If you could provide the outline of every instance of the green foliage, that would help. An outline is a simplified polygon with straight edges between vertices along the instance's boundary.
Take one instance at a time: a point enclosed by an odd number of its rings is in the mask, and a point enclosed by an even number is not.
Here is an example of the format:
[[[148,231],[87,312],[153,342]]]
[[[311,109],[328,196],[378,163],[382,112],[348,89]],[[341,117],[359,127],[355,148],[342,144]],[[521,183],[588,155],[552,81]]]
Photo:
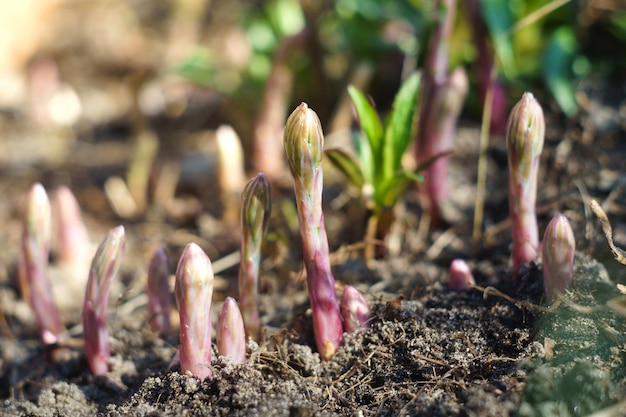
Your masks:
[[[351,184],[360,189],[367,204],[376,213],[383,209],[392,207],[410,184],[421,179],[418,172],[425,167],[420,167],[414,172],[407,171],[402,167],[401,160],[414,136],[416,123],[416,107],[421,78],[421,74],[416,72],[404,83],[395,98],[392,110],[383,125],[374,107],[362,92],[350,85],[348,90],[355,107],[361,130],[355,141],[356,158],[351,157],[346,151],[339,149],[330,149],[325,152],[330,160],[346,177]]]
[[[565,114],[572,117],[576,112],[578,107],[576,101],[572,70],[578,47],[573,30],[570,26],[563,26],[556,30],[551,37],[544,54],[544,60],[543,73],[545,81],[552,93],[555,99]]]

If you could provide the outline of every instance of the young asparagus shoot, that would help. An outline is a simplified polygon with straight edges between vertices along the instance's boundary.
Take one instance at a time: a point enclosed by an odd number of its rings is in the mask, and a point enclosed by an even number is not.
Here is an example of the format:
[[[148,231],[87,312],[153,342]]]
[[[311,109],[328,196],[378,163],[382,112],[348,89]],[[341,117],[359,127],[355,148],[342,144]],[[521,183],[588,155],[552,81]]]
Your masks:
[[[464,260],[460,259],[455,259],[450,263],[449,276],[449,280],[448,287],[453,290],[458,291],[465,291],[470,289],[475,286],[475,282],[474,277],[468,265]]]
[[[93,250],[91,242],[88,235],[87,229],[82,219],[80,206],[71,190],[65,186],[61,186],[55,191],[53,202],[53,210],[55,225],[53,242],[56,248],[56,256],[59,262],[68,266],[75,268],[83,275],[90,262],[93,255]]]
[[[464,68],[458,68],[444,78],[443,83],[436,84],[434,80],[428,89],[424,90],[432,93],[430,99],[423,101],[424,105],[421,116],[416,149],[417,160],[422,163],[445,153],[452,151],[456,125],[466,97],[469,83]],[[424,207],[429,211],[432,225],[442,225],[445,221],[442,211],[442,206],[448,195],[447,177],[448,155],[444,155],[437,158],[424,172],[424,182],[419,185],[420,199]]]
[[[169,282],[169,265],[167,255],[165,249],[159,248],[154,253],[149,263],[148,269],[147,286],[148,304],[151,326],[154,331],[159,333],[163,336],[168,336],[172,331],[170,319],[171,303],[172,305]]]
[[[124,226],[118,226],[111,230],[99,246],[93,259],[89,273],[83,309],[82,319],[85,354],[91,370],[94,375],[101,375],[108,372],[108,361],[110,357],[110,348],[106,317],[110,290],[113,279],[117,274],[125,249],[126,242]]]
[[[246,184],[242,193],[241,216],[242,237],[240,245],[241,259],[239,273],[239,300],[247,337],[256,340],[259,336],[260,327],[259,310],[259,296],[258,292],[261,251],[264,237],[269,225],[271,210],[271,198],[270,185],[263,173],[259,173]]]
[[[55,344],[65,329],[54,301],[50,283],[47,274],[51,227],[51,211],[50,204],[45,188],[41,184],[37,183],[31,187],[28,197],[22,233],[22,246],[19,261],[19,277],[22,294],[29,303],[34,312],[39,329],[41,341],[45,344]]]
[[[357,289],[350,285],[346,285],[343,291],[341,301],[341,309],[344,322],[344,332],[356,332],[365,330],[369,327],[368,323],[371,316],[369,305]]]
[[[228,357],[235,363],[241,363],[245,362],[246,356],[246,342],[244,324],[239,308],[235,299],[231,297],[227,297],[224,303],[217,322],[216,336],[219,355]]]
[[[575,239],[573,231],[570,224],[565,215],[559,213],[552,218],[545,231],[542,246],[543,277],[546,296],[549,300],[554,299],[558,294],[562,294],[572,284],[573,278],[573,266],[575,247]]]
[[[536,204],[537,184],[540,157],[544,143],[545,125],[543,112],[540,105],[531,93],[526,92],[512,110],[508,120],[506,137],[509,172],[509,213],[511,221],[513,244],[513,267],[515,272],[519,272],[521,265],[533,261],[537,258],[539,248],[538,229],[535,208]]]
[[[194,376],[202,380],[212,377],[211,361],[212,357],[212,343],[211,339],[212,331],[211,317],[210,313],[214,282],[214,277],[211,262],[205,252],[196,243],[190,243],[184,249],[179,261],[176,272],[175,293],[180,319],[180,341],[179,354],[181,373],[188,376]]]
[[[317,114],[303,102],[293,112],[287,120],[284,135],[284,146],[293,180],[303,248],[303,254],[313,318],[314,332],[318,349],[323,360],[331,360],[342,342],[342,324],[335,287],[335,281],[331,271],[328,244],[322,209],[322,196],[323,178],[321,164],[324,140],[321,124]]]

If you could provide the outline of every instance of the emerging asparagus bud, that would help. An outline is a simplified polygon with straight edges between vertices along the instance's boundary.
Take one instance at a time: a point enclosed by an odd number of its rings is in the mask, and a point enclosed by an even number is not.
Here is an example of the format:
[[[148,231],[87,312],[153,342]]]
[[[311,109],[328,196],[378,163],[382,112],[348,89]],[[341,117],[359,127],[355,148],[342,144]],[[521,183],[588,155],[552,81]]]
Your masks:
[[[463,291],[471,289],[475,284],[474,277],[469,267],[465,261],[461,259],[454,259],[450,266],[449,275],[450,273],[448,287],[453,290],[459,291]]]
[[[147,283],[148,306],[149,310],[152,329],[164,336],[170,335],[171,330],[170,316],[171,304],[171,297],[169,283],[169,265],[165,249],[159,248],[154,253],[149,263]]]
[[[544,287],[546,295],[549,300],[553,299],[557,294],[562,293],[571,285],[573,278],[573,264],[575,248],[575,238],[570,224],[565,215],[559,213],[551,219],[545,231],[544,238],[542,244],[542,254]]]
[[[231,297],[227,297],[224,303],[217,323],[216,336],[219,355],[231,358],[234,363],[243,363],[246,358],[246,348],[244,323],[236,301]]]
[[[109,371],[107,362],[110,357],[110,349],[106,318],[110,290],[112,282],[118,271],[125,249],[126,240],[124,226],[118,226],[110,231],[98,248],[92,262],[89,274],[86,291],[82,318],[85,353],[91,370],[94,375],[100,375]]]
[[[341,300],[341,309],[344,322],[344,331],[349,332],[355,332],[367,329],[369,320],[371,316],[370,309],[367,302],[359,292],[357,289],[347,284],[344,288]]]
[[[179,356],[182,375],[195,376],[202,380],[212,377],[211,361],[212,355],[212,345],[211,340],[212,328],[210,312],[214,282],[214,277],[211,263],[207,255],[197,244],[191,243],[184,248],[177,267],[175,286],[175,294],[180,316],[180,341]]]
[[[87,229],[81,218],[81,209],[74,195],[69,188],[65,186],[61,186],[56,191],[54,201],[55,227],[55,237],[54,242],[56,246],[56,252],[58,260],[62,263],[78,267],[87,266],[93,253],[90,240],[88,236]]]
[[[321,161],[324,139],[320,121],[316,113],[308,107],[306,103],[301,103],[288,118],[284,133],[284,146],[293,178],[303,249],[303,255],[307,276],[308,288],[313,316],[314,329],[317,347],[323,360],[331,360],[342,341],[342,325],[335,288],[335,282],[331,271],[328,244],[322,209],[322,194],[323,180],[321,166]]]
[[[34,312],[40,332],[40,337],[43,343],[48,344],[56,343],[59,337],[65,330],[58,311],[54,302],[52,290],[47,276],[47,272],[51,227],[51,209],[47,194],[42,184],[36,183],[31,187],[28,197],[22,236],[22,248],[19,260],[19,275],[21,290],[24,297],[29,303]]]
[[[513,266],[515,271],[519,271],[520,266],[536,259],[539,246],[537,221],[535,211],[539,161],[544,142],[545,124],[543,112],[541,107],[532,94],[526,92],[512,110],[508,120],[506,137],[509,169],[509,208],[512,226],[513,248]]]
[[[269,225],[271,206],[271,196],[269,183],[263,174],[259,173],[245,185],[242,195],[241,216],[242,237],[240,246],[241,258],[239,273],[239,289],[240,303],[247,336],[254,339],[258,338],[260,329],[258,285],[261,250],[263,239]]]

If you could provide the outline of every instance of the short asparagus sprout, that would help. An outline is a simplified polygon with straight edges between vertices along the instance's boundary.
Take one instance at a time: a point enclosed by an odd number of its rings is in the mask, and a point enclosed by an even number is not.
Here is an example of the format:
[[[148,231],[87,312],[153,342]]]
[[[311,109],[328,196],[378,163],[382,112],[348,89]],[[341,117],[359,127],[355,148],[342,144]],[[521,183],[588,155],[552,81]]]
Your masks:
[[[159,248],[154,253],[149,263],[148,269],[147,286],[148,304],[151,326],[154,331],[159,333],[164,336],[168,336],[171,332],[170,312],[172,303],[171,298],[169,280],[169,263],[165,249]]]
[[[308,288],[313,316],[314,332],[318,349],[323,360],[331,360],[342,342],[342,326],[334,279],[331,270],[328,244],[322,209],[322,197],[323,179],[321,166],[324,138],[320,121],[317,114],[303,102],[293,112],[287,120],[284,135],[284,146],[293,178],[303,249],[303,255],[307,276]]]
[[[77,269],[83,274],[93,255],[93,248],[87,232],[87,229],[82,219],[80,207],[76,198],[70,189],[65,186],[61,186],[56,190],[53,201],[55,222],[55,237],[54,242],[56,249],[56,254],[59,262]]]
[[[572,284],[573,278],[573,266],[575,247],[575,239],[573,231],[568,220],[563,214],[559,213],[553,217],[546,228],[542,245],[543,278],[546,297],[550,300],[554,299],[558,294],[562,294]]]
[[[126,242],[124,226],[118,226],[111,230],[98,248],[91,265],[87,285],[82,318],[85,354],[91,370],[94,375],[101,375],[108,372],[108,361],[110,357],[110,348],[106,317],[110,290],[113,279],[117,274],[125,249]]]
[[[242,237],[240,245],[241,261],[239,272],[239,295],[242,314],[247,336],[255,340],[259,337],[260,326],[259,311],[259,296],[258,292],[261,251],[264,236],[268,229],[271,209],[271,200],[270,185],[263,173],[259,173],[246,184],[242,194],[241,217]]]
[[[216,334],[219,355],[230,358],[235,363],[243,363],[246,359],[246,342],[244,324],[239,308],[235,299],[231,297],[227,297],[224,303],[220,314],[218,318]]]
[[[341,301],[341,309],[344,322],[344,332],[355,332],[362,331],[368,328],[371,315],[370,309],[367,302],[357,289],[350,285],[346,285],[343,290]]]
[[[51,227],[51,211],[50,204],[45,188],[41,184],[37,183],[31,187],[28,197],[22,235],[22,246],[19,261],[19,277],[22,294],[29,303],[34,312],[39,329],[41,341],[45,344],[55,344],[65,329],[54,301],[50,283],[47,274]]]
[[[212,357],[212,344],[211,340],[212,330],[211,317],[210,313],[214,282],[214,277],[211,262],[205,252],[196,243],[190,243],[184,249],[179,261],[176,272],[175,293],[180,319],[180,341],[179,354],[181,373],[188,376],[194,376],[202,380],[212,377],[211,361]]]
[[[475,280],[471,270],[468,265],[464,260],[460,259],[455,259],[450,263],[449,276],[449,280],[448,287],[453,290],[458,291],[463,291],[471,289],[475,286]]]
[[[509,208],[512,227],[513,249],[513,269],[518,272],[522,264],[529,263],[537,258],[539,247],[537,220],[535,212],[539,163],[544,141],[545,127],[544,115],[540,105],[531,93],[526,92],[512,110],[508,120],[506,137],[509,169]]]

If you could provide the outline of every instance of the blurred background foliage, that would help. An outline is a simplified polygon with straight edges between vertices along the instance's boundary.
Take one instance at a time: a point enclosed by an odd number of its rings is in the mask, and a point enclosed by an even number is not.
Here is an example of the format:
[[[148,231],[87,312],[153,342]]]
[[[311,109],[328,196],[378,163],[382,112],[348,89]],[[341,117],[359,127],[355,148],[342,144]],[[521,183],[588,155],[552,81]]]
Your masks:
[[[290,57],[289,64],[296,75],[292,101],[305,100],[322,105],[320,113],[326,117],[343,90],[350,72],[358,63],[369,62],[375,67],[370,93],[380,108],[388,107],[403,77],[422,65],[433,26],[433,1],[369,0],[345,0],[316,2],[304,0],[271,0],[264,2],[244,2],[238,22],[245,33],[251,48],[250,59],[237,78],[237,83],[221,83],[215,73],[220,71],[219,57],[207,51],[191,55],[175,69],[178,73],[194,81],[251,104],[247,99],[261,94],[263,84],[272,67],[272,57],[282,39],[304,30],[312,31],[319,50],[302,50]],[[624,78],[626,67],[626,55],[619,53],[626,45],[626,4],[615,1],[480,0],[481,14],[488,28],[489,42],[499,62],[499,76],[509,92],[509,102],[526,90],[547,90],[565,114],[573,116],[578,108],[575,95],[578,81],[586,77]],[[472,85],[476,86],[476,69],[477,51],[472,33],[473,27],[467,12],[467,1],[458,4],[454,31],[450,43],[450,67],[461,65],[468,68]],[[475,88],[471,88],[469,113],[476,115],[481,112]],[[529,15],[532,21],[523,23]]]

